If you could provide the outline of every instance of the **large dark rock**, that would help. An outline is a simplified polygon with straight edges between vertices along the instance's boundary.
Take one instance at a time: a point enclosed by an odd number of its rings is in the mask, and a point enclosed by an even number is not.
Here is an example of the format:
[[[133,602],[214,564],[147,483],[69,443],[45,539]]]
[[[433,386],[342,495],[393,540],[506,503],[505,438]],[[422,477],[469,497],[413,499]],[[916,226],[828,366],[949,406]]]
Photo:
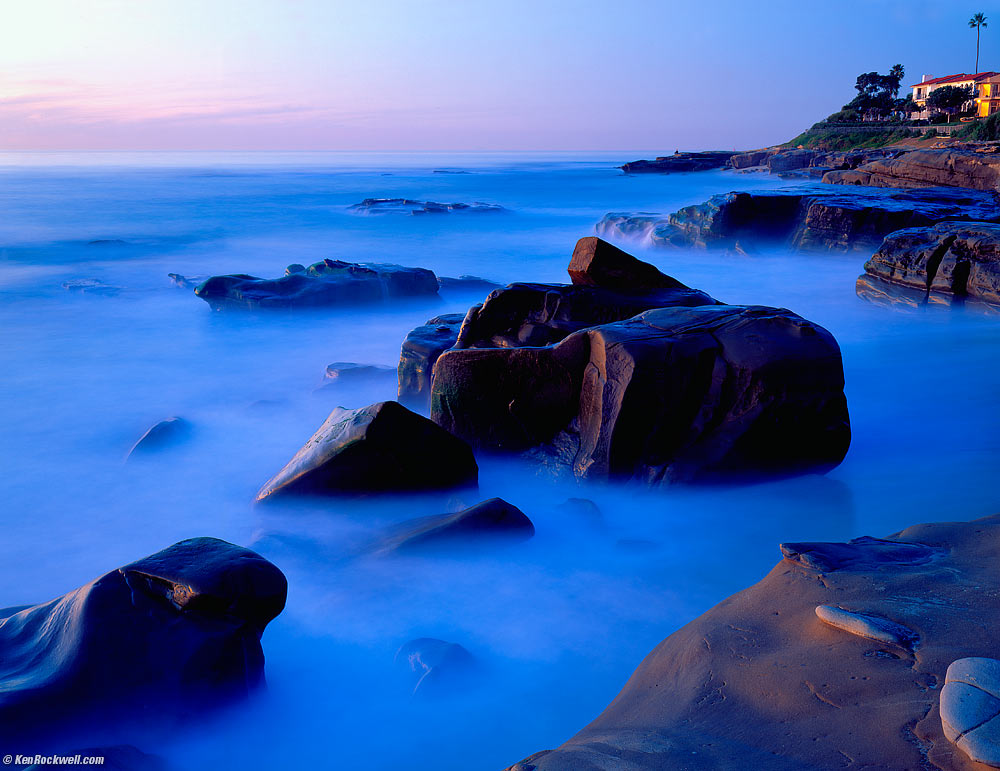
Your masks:
[[[478,467],[469,446],[430,421],[393,401],[385,401],[359,409],[349,410],[338,407],[288,464],[263,486],[257,496],[257,501],[271,500],[289,494],[335,495],[403,491],[437,490],[478,485]]]
[[[311,265],[303,271],[294,271],[276,279],[264,279],[244,274],[217,276],[208,279],[195,289],[195,293],[217,310],[232,308],[273,309],[308,308],[378,302],[400,298],[437,295],[439,282],[433,272],[426,269],[384,264],[360,264],[328,259]]]
[[[398,384],[398,400],[405,406],[426,412],[429,408],[431,378],[434,364],[441,353],[455,345],[465,314],[445,314],[428,320],[425,324],[412,330],[406,337],[402,345],[400,359],[397,370]]]
[[[54,735],[64,730],[84,734],[111,721],[142,721],[168,732],[169,722],[245,696],[263,683],[264,659],[259,640],[265,627],[284,608],[287,584],[280,570],[254,552],[212,537],[185,540],[153,555],[113,571],[51,602],[0,611],[0,737],[7,742]]]
[[[865,266],[866,276],[925,292],[1000,304],[1000,225],[989,223],[947,222],[930,227],[912,228],[889,234]]]
[[[422,698],[443,696],[467,686],[478,673],[477,662],[470,652],[461,645],[433,638],[417,638],[407,642],[395,653],[394,664],[414,696]]]
[[[832,184],[860,185],[872,187],[910,188],[948,186],[968,188],[992,192],[1000,190],[1000,156],[995,145],[979,146],[969,144],[940,148],[916,150],[894,157],[873,160],[848,171],[830,171],[823,176],[822,182]]]
[[[191,435],[193,428],[189,422],[182,418],[174,416],[158,422],[148,429],[135,443],[128,452],[126,460],[158,452],[181,443]]]
[[[574,285],[601,287],[618,291],[637,293],[650,290],[686,288],[682,283],[660,272],[656,267],[638,259],[598,237],[584,237],[577,242],[567,271]]]
[[[556,344],[539,347],[456,348],[442,354],[434,368],[431,411],[433,421],[477,446],[504,451],[525,451],[581,478],[633,480],[652,485],[674,482],[828,470],[842,461],[851,440],[840,351],[830,332],[786,310],[753,306],[661,307],[620,322],[604,324],[575,332]]]
[[[626,174],[649,173],[664,173],[702,171],[723,168],[732,156],[738,154],[734,151],[706,151],[702,152],[678,152],[671,156],[658,157],[654,160],[638,160],[627,163],[620,167]]]
[[[522,541],[534,536],[534,526],[528,517],[516,507],[499,498],[492,498],[458,512],[421,518],[403,524],[382,543],[381,551],[406,552],[437,549],[457,545],[473,547],[498,542]]]
[[[736,249],[752,244],[769,244],[807,251],[830,251],[875,250],[888,233],[904,228],[928,225],[947,220],[1000,220],[1000,210],[991,194],[942,188],[919,190],[897,190],[845,189],[821,185],[810,185],[787,190],[727,193],[714,196],[704,203],[686,207],[666,217],[655,218],[646,213],[631,217],[618,213],[608,215],[597,226],[597,233],[618,239],[640,240],[655,246]]]

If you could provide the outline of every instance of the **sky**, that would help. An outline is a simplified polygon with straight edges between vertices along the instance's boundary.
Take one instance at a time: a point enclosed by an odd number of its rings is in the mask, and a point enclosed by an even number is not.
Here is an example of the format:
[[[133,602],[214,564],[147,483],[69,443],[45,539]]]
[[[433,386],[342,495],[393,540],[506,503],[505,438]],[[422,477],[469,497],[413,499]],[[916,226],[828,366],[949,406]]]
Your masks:
[[[853,98],[856,74],[904,64],[909,85],[925,74],[936,76],[974,70],[976,33],[966,25],[971,14],[982,10],[992,22],[982,33],[980,70],[1000,69],[1000,2],[900,0],[606,0],[508,0],[490,2],[427,0],[0,0],[0,150],[596,151],[752,148],[786,141]]]

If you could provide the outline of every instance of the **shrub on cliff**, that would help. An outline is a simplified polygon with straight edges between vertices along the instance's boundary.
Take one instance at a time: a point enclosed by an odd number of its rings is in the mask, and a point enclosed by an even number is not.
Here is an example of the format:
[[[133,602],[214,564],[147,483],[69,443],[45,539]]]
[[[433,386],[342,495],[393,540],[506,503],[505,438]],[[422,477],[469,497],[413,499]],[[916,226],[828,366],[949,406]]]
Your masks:
[[[953,132],[953,136],[971,140],[988,141],[1000,140],[1000,113],[995,113],[988,117],[983,121],[979,121],[972,124],[957,131]]]

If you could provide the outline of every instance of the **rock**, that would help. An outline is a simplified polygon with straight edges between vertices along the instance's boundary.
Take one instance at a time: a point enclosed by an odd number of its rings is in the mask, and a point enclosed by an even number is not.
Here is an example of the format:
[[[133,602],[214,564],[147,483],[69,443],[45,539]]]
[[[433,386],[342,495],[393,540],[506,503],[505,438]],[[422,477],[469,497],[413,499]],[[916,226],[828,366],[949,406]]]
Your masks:
[[[650,652],[605,711],[559,748],[535,754],[513,768],[537,771],[699,769],[754,769],[784,771],[852,766],[900,771],[924,768],[956,769],[973,768],[952,743],[980,761],[996,762],[1000,661],[964,668],[957,660],[998,659],[1000,643],[989,631],[1000,626],[1000,576],[994,562],[1000,546],[1000,516],[981,520],[920,525],[891,536],[891,541],[940,554],[933,562],[897,567],[881,561],[877,567],[834,571],[818,579],[814,571],[784,559],[757,584],[729,598],[666,638]],[[844,634],[816,621],[815,607],[832,603],[891,618],[920,637],[914,651],[851,634]],[[977,728],[962,735],[960,731],[983,723],[989,743],[975,744]],[[971,700],[967,687],[983,688],[988,698]]]
[[[122,287],[111,285],[97,279],[72,279],[62,283],[62,288],[73,292],[105,296],[116,296],[122,291]]]
[[[786,190],[737,192],[714,196],[704,203],[683,208],[668,216],[608,214],[597,226],[597,232],[612,238],[637,240],[652,246],[738,250],[739,245],[757,244],[780,246],[805,251],[830,251],[875,250],[889,233],[905,228],[930,225],[947,220],[1000,220],[1000,212],[992,196],[982,193],[941,189],[891,191],[855,189],[846,194],[836,187],[817,185]]]
[[[707,151],[705,152],[679,152],[671,156],[659,157],[652,161],[648,160],[638,160],[627,163],[620,167],[626,174],[649,173],[665,173],[702,171],[723,168],[732,156],[738,154],[734,151]]]
[[[441,355],[434,366],[430,417],[442,427],[480,447],[511,452],[531,451],[532,457],[582,478],[633,480],[648,485],[750,475],[792,474],[832,469],[844,458],[850,439],[840,350],[829,332],[786,310],[752,306],[709,305],[652,309],[627,320],[581,329],[552,346],[530,341],[527,347],[460,347],[473,314],[466,321],[457,346]]]
[[[427,697],[440,696],[463,686],[467,686],[470,678],[476,674],[476,660],[462,645],[432,638],[417,638],[406,643],[395,654],[394,663],[414,696]]]
[[[381,302],[400,298],[436,295],[438,290],[437,278],[431,270],[384,264],[359,264],[327,259],[312,265],[303,272],[293,272],[276,279],[264,279],[244,274],[214,276],[197,287],[194,292],[216,310],[234,308],[270,309],[307,308]]]
[[[730,168],[739,170],[756,167],[764,166],[770,156],[779,151],[776,147],[748,152],[737,153],[730,157],[729,162]]]
[[[128,246],[127,242],[121,239],[96,239],[87,242],[87,246],[106,247],[115,247]]]
[[[864,536],[845,543],[784,543],[778,546],[786,559],[797,562],[800,566],[818,571],[824,574],[840,570],[857,571],[875,571],[885,569],[895,570],[925,565],[941,555],[941,551],[929,546]]]
[[[168,273],[167,275],[175,286],[186,289],[193,289],[210,278],[209,276],[186,276],[176,273]]]
[[[590,499],[573,497],[568,499],[555,508],[560,512],[591,527],[603,528],[605,523],[600,508]]]
[[[7,741],[56,734],[66,729],[86,735],[109,722],[139,720],[166,732],[170,722],[246,696],[263,683],[263,655],[259,641],[266,625],[284,609],[287,587],[286,579],[274,565],[247,549],[213,538],[193,538],[111,572],[51,602],[0,611],[0,737]]]
[[[948,668],[940,699],[940,710],[943,734],[974,761],[993,767],[1000,767],[1000,661],[994,658],[970,657],[956,660]]]
[[[478,485],[478,467],[469,446],[425,418],[391,400],[352,410],[337,407],[292,460],[262,487],[257,496],[256,501],[272,500],[288,494],[335,495],[403,491],[439,490]]]
[[[297,263],[293,263],[286,266],[285,275],[290,275],[298,273],[304,273],[308,270],[303,264]]]
[[[821,180],[829,184],[860,185],[872,187],[896,187],[901,188],[949,186],[988,191],[1000,191],[1000,155],[977,152],[975,144],[951,145],[946,148],[913,150],[894,158],[877,159],[861,165],[854,170],[827,172]]]
[[[477,202],[471,204],[463,203],[441,203],[400,198],[370,198],[349,207],[351,211],[364,214],[374,214],[397,213],[416,215],[456,213],[487,214],[503,213],[507,210],[500,205]]]
[[[815,610],[816,616],[826,623],[834,627],[862,637],[909,649],[915,644],[917,637],[912,631],[901,625],[879,616],[853,612],[831,605],[818,605]]]
[[[446,277],[438,277],[438,281],[440,289],[445,289],[475,291],[484,291],[488,292],[501,286],[497,283],[475,276],[467,275],[463,275],[456,278]]]
[[[473,547],[501,541],[509,542],[526,540],[534,536],[534,526],[528,517],[516,507],[499,498],[492,498],[455,513],[421,518],[402,524],[399,529],[385,540],[380,551],[387,552],[409,552],[446,547],[459,544]]]
[[[948,222],[928,227],[911,228],[890,233],[865,266],[866,275],[887,282],[931,293],[1000,304],[1000,224]]]
[[[780,152],[771,155],[766,159],[765,163],[771,173],[785,172],[810,167],[818,152],[807,149],[794,149]]]
[[[466,314],[446,314],[429,319],[425,325],[416,328],[407,335],[402,345],[399,365],[397,369],[398,377],[398,399],[404,406],[425,412],[429,410],[431,378],[434,364],[441,353],[455,345]]]
[[[584,237],[577,242],[568,269],[573,285],[599,287],[618,291],[635,293],[652,290],[686,288],[682,283],[662,273],[654,266],[639,260],[598,237]]]
[[[327,366],[325,372],[325,378],[333,384],[348,384],[369,381],[381,381],[389,377],[395,378],[397,368],[381,365],[371,365],[348,362],[334,362]]]
[[[127,460],[137,456],[161,451],[169,447],[175,446],[189,437],[192,432],[192,425],[182,418],[174,416],[158,422],[148,429],[131,448],[126,456]]]

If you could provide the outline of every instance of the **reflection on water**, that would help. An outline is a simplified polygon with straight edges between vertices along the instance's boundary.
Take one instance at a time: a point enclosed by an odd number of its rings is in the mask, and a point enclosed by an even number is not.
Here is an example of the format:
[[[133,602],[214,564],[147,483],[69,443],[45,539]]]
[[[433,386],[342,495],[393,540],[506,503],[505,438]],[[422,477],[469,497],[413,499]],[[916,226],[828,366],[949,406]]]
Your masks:
[[[711,172],[691,175],[624,177],[608,161],[370,157],[359,163],[328,155],[288,162],[198,156],[135,166],[136,158],[114,158],[114,166],[72,157],[4,167],[0,176],[0,328],[3,542],[0,553],[0,606],[42,601],[185,537],[212,535],[255,548],[283,569],[290,581],[288,608],[264,634],[269,691],[253,703],[169,736],[146,737],[142,749],[164,753],[185,768],[270,768],[286,763],[422,769],[498,768],[561,742],[601,711],[656,642],[725,596],[759,579],[778,558],[778,541],[841,540],[864,534],[884,535],[919,521],[972,518],[993,512],[1000,444],[996,319],[956,309],[899,313],[858,300],[854,285],[865,256],[794,255],[778,251],[746,258],[679,251],[651,251],[642,255],[681,280],[728,302],[785,306],[829,328],[842,345],[855,442],[845,462],[831,474],[747,487],[679,488],[654,494],[619,487],[556,483],[513,461],[482,458],[481,497],[501,496],[522,509],[537,526],[534,540],[483,554],[384,556],[371,551],[381,531],[409,518],[451,510],[477,500],[423,497],[250,506],[257,488],[288,460],[335,406],[355,407],[394,396],[391,378],[321,387],[331,361],[394,366],[405,332],[435,315],[466,310],[483,292],[448,288],[438,299],[314,313],[217,313],[166,276],[238,272],[277,277],[288,263],[332,257],[428,267],[445,276],[473,274],[497,281],[562,281],[573,243],[609,210],[669,211],[733,188],[788,185],[786,180]],[[411,698],[392,663],[397,648],[417,636],[458,642],[480,660],[483,676],[468,690],[432,700]],[[444,202],[490,201],[511,210],[508,214],[358,217],[346,208],[364,198],[394,196]],[[192,431],[174,446],[125,464],[124,455],[147,428],[170,415],[188,420]],[[85,278],[121,289],[116,293],[70,292],[61,284]],[[560,504],[571,496],[596,502],[600,518]],[[442,167],[470,174],[433,174]]]

